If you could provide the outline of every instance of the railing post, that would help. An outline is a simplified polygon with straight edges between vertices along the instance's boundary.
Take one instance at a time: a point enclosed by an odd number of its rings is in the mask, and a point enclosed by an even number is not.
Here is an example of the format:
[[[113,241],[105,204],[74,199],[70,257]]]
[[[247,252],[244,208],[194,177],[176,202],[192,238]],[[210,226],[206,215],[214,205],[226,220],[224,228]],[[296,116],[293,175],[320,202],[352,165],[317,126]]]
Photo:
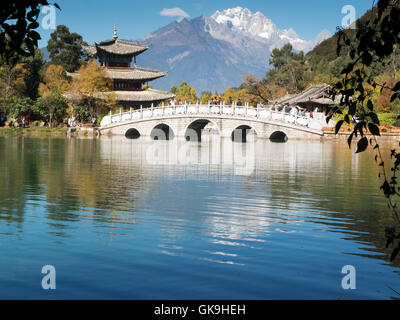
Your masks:
[[[122,122],[122,110],[120,107],[120,122]]]
[[[109,113],[110,120],[110,124],[112,124],[112,112],[110,108],[110,115]]]
[[[140,107],[141,118],[143,118],[143,107],[141,104]]]
[[[130,120],[132,120],[132,107],[130,107]]]

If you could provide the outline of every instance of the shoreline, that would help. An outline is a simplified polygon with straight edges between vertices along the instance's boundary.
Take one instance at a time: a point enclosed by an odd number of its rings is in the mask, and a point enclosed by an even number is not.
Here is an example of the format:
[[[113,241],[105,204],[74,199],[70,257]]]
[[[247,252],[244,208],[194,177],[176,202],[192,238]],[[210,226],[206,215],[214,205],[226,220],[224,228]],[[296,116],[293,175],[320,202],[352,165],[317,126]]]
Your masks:
[[[4,127],[0,127],[0,136],[17,135],[54,135],[52,134],[61,135],[67,135],[68,129],[69,128],[63,127],[54,128],[44,127],[32,127],[24,128]]]
[[[95,132],[97,128],[80,128],[80,130],[69,130],[74,128],[62,127],[51,128],[47,127],[32,127],[26,128],[0,127],[0,136],[15,136],[19,135],[24,136],[42,136],[75,137],[77,138],[82,137],[89,138],[87,137],[95,138],[99,137]],[[336,134],[331,131],[325,131],[324,129],[323,134],[320,138],[321,142],[335,141],[336,142],[347,142],[348,137],[350,136],[351,132],[345,132],[341,131]],[[387,142],[400,142],[400,132],[381,132],[380,136],[377,137],[379,140]],[[364,135],[368,138],[373,138],[371,134]],[[297,140],[308,140],[306,139],[294,139]],[[123,137],[120,135],[116,135],[116,137]],[[356,138],[353,140],[356,141]]]

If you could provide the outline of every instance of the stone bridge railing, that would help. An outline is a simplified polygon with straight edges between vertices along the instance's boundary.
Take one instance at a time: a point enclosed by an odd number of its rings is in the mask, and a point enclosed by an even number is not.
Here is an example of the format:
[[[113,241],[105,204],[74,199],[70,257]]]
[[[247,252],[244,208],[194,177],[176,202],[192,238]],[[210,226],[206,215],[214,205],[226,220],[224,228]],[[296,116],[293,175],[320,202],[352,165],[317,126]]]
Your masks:
[[[106,128],[129,122],[135,122],[143,120],[148,120],[154,118],[169,118],[191,116],[197,116],[207,118],[206,116],[224,118],[239,118],[249,120],[258,120],[272,122],[278,125],[286,124],[294,126],[305,127],[316,130],[321,130],[324,125],[325,118],[323,114],[314,113],[314,119],[307,116],[301,116],[297,114],[286,113],[282,111],[273,110],[272,107],[265,106],[254,108],[247,106],[225,105],[213,105],[191,104],[174,106],[163,106],[152,108],[142,108],[125,112],[120,111],[120,113],[107,115],[101,120],[100,128]]]

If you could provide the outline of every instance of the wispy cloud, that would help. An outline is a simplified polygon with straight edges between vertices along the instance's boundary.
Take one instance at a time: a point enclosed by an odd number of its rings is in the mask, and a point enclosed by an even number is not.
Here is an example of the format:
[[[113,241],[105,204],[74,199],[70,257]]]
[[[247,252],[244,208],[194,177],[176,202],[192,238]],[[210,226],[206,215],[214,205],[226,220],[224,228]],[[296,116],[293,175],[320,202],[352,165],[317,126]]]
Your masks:
[[[189,18],[190,17],[188,13],[187,13],[180,8],[176,7],[178,8],[164,8],[160,13],[160,15],[164,16],[179,17]]]

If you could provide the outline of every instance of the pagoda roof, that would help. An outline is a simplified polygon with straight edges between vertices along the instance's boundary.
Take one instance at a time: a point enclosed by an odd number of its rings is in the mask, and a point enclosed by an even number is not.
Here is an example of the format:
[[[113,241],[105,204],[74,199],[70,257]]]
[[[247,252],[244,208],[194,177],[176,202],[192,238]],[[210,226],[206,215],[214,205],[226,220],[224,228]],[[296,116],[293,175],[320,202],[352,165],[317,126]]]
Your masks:
[[[126,101],[145,102],[160,101],[170,99],[176,96],[174,94],[159,90],[149,88],[144,90],[138,91],[132,91],[116,90],[112,91],[116,96],[117,101]],[[98,93],[99,98],[104,98],[107,93]]]
[[[99,92],[95,94],[96,97],[102,99],[106,98],[110,94],[115,94],[117,101],[132,102],[141,102],[143,103],[155,101],[163,101],[175,97],[175,95],[161,90],[151,89],[153,88],[146,88],[148,89],[137,91],[131,91],[115,90],[108,92]],[[79,99],[79,98],[72,90],[67,92],[63,93],[64,98],[71,101]]]
[[[154,80],[158,78],[166,76],[168,74],[165,72],[161,72],[157,70],[146,69],[142,68],[127,68],[107,67],[107,76],[113,79],[130,80],[143,80],[141,81],[150,80]]]
[[[150,46],[143,46],[136,42],[132,41],[116,39],[105,41],[99,43],[95,43],[90,46],[84,46],[83,49],[92,55],[96,55],[99,51],[103,51],[108,53],[120,55],[137,55],[147,50]]]
[[[157,70],[146,69],[142,68],[126,68],[110,67],[106,68],[107,77],[113,79],[128,80],[151,81],[167,75],[167,72],[161,72]],[[67,75],[71,77],[79,77],[79,72],[77,71],[72,73],[67,72]]]

